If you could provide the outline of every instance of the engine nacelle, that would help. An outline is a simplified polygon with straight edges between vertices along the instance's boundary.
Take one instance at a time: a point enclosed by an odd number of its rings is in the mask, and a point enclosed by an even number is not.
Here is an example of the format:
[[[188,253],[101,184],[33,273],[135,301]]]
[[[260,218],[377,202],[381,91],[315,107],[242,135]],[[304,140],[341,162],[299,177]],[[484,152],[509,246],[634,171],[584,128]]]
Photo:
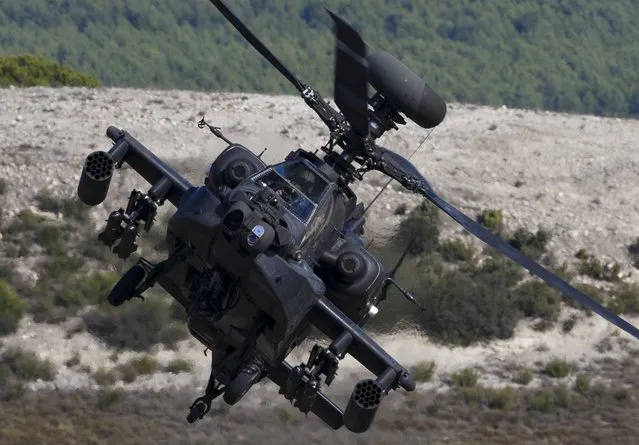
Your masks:
[[[226,186],[231,188],[235,187],[247,178],[258,171],[263,169],[267,166],[259,157],[245,147],[239,144],[231,144],[215,159],[210,168],[206,181],[206,185],[211,191],[216,192],[219,187]]]
[[[335,304],[348,316],[358,323],[364,319],[370,310],[371,297],[377,293],[381,287],[385,276],[383,266],[377,258],[360,245],[341,238],[332,249],[325,252],[320,259],[321,269],[317,273],[326,285],[327,297]]]

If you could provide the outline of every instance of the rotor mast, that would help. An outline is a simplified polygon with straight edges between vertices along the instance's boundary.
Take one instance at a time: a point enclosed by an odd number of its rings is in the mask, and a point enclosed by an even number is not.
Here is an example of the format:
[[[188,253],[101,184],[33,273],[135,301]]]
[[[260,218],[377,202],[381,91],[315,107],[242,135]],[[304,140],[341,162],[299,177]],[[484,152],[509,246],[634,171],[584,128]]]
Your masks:
[[[375,158],[377,150],[374,141],[390,129],[397,129],[396,123],[402,124],[406,123],[394,106],[386,101],[381,93],[377,92],[370,100],[371,109],[369,109],[368,88],[368,62],[366,58],[367,47],[357,31],[337,15],[326,9],[335,24],[336,44],[336,55],[334,89],[335,101],[341,112],[334,109],[317,91],[297,77],[282,61],[278,59],[222,0],[209,0],[255,49],[277,69],[298,91],[305,102],[320,118],[328,128],[330,133],[329,142],[320,148],[326,153],[324,160],[333,167],[346,183],[362,179],[364,173],[372,169],[371,158]],[[340,154],[334,152],[336,144],[343,150]],[[353,166],[354,161],[362,167],[358,168]]]

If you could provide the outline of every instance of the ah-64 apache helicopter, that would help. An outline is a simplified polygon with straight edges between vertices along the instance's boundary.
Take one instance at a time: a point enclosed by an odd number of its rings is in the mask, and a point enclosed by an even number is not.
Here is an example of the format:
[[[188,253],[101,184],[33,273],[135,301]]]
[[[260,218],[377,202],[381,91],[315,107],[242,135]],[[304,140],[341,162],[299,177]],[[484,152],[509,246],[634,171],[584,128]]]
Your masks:
[[[107,298],[115,307],[141,294],[157,283],[187,309],[189,331],[213,353],[211,375],[204,395],[193,402],[187,420],[192,423],[210,411],[212,400],[223,394],[225,403],[235,405],[255,383],[267,377],[278,385],[281,393],[303,413],[313,412],[335,430],[344,425],[353,432],[365,432],[370,426],[384,396],[399,387],[412,392],[416,385],[413,377],[361,328],[372,317],[392,284],[413,303],[416,299],[393,280],[394,271],[386,272],[380,262],[361,242],[365,212],[349,185],[369,171],[378,170],[416,194],[425,197],[469,231],[557,289],[639,339],[639,330],[538,264],[440,198],[419,171],[406,158],[374,143],[383,133],[406,123],[401,113],[423,128],[434,128],[446,115],[446,104],[426,83],[390,54],[383,52],[368,54],[365,42],[349,24],[331,12],[337,38],[334,97],[340,113],[284,66],[221,0],[210,0],[234,27],[296,87],[305,101],[331,130],[322,158],[302,148],[290,153],[283,162],[267,165],[247,148],[227,140],[217,127],[208,128],[229,145],[213,162],[204,185],[194,186],[125,131],[110,126],[105,133],[114,143],[108,152],[96,151],[87,156],[78,187],[79,198],[88,205],[98,205],[106,198],[113,171],[126,163],[152,185],[146,194],[133,189],[126,208],[112,212],[98,238],[122,259],[134,253],[142,222],[146,232],[151,228],[158,207],[168,200],[177,209],[168,222],[166,237],[168,258],[155,265],[142,258],[118,281]],[[321,392],[322,377],[329,386],[336,375],[339,360],[349,353],[377,377],[358,382],[344,411]],[[313,325],[332,340],[328,347],[314,345],[307,362],[294,367],[285,361],[289,353],[308,337]],[[369,100],[368,82],[377,90]]]

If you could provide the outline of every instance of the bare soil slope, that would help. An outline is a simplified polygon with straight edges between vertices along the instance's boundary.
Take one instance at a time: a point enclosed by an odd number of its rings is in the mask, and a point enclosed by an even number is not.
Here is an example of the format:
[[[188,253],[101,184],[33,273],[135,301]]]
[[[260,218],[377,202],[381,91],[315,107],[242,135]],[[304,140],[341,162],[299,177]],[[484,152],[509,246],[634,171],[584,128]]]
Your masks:
[[[636,198],[639,155],[636,144],[639,134],[639,122],[596,117],[451,104],[445,121],[432,132],[412,161],[442,195],[472,214],[486,207],[504,209],[506,224],[548,228],[554,236],[550,249],[570,258],[580,247],[587,247],[597,256],[627,260],[625,248],[638,234],[636,227],[639,211]],[[42,187],[65,187],[71,194],[77,183],[84,158],[90,151],[111,146],[104,132],[110,124],[126,129],[164,159],[184,162],[191,167],[185,176],[195,182],[201,181],[207,165],[224,147],[224,143],[195,125],[202,116],[223,129],[227,137],[258,151],[268,148],[264,158],[273,162],[299,146],[309,149],[317,148],[327,140],[326,128],[301,99],[293,96],[279,96],[114,89],[32,89],[0,89],[0,174],[22,187],[12,188],[16,208],[26,205],[34,191]],[[415,202],[415,197],[393,187],[374,208],[368,224],[373,231],[384,233],[397,222],[388,212],[401,202]],[[430,132],[410,123],[398,131],[382,137],[381,144],[409,155]],[[373,174],[358,189],[364,202],[374,196],[381,179]]]
[[[639,197],[639,122],[584,116],[451,104],[445,121],[431,133],[412,124],[383,137],[381,144],[407,155],[424,142],[412,161],[444,197],[472,216],[486,208],[502,208],[506,225],[548,229],[553,235],[549,248],[562,260],[573,261],[575,252],[585,247],[596,256],[620,262],[632,280],[636,274],[625,249],[638,235]],[[10,182],[3,216],[8,217],[33,204],[34,197],[41,189],[54,189],[69,196],[74,195],[85,156],[91,151],[111,146],[104,132],[110,124],[127,130],[159,156],[175,165],[193,183],[201,182],[209,165],[226,144],[195,125],[202,116],[222,129],[227,137],[257,151],[268,148],[264,159],[275,162],[299,146],[312,150],[327,141],[327,130],[298,97],[150,90],[46,88],[16,89],[0,89],[0,176]],[[411,332],[377,338],[407,366],[428,358],[438,363],[434,381],[422,385],[422,390],[445,391],[451,373],[468,366],[483,368],[480,382],[497,387],[512,381],[516,366],[537,366],[555,356],[576,361],[581,369],[588,369],[596,361],[613,358],[622,360],[637,347],[603,320],[590,316],[565,335],[558,328],[542,333],[520,326],[514,339],[464,348],[445,348]],[[52,359],[60,368],[54,383],[36,385],[70,389],[94,385],[89,377],[63,365],[77,351],[83,364],[95,369],[127,360],[127,353],[113,362],[110,349],[85,332],[68,338],[64,326],[39,325],[26,318],[17,333],[4,339],[3,347],[18,345],[36,351],[41,357]],[[177,376],[163,373],[139,379],[127,388],[166,390],[175,385],[188,388],[187,393],[197,393],[206,380],[208,361],[195,341],[184,342],[177,351],[157,350],[157,357],[164,363],[176,356],[194,359],[195,373]],[[403,202],[411,207],[420,201],[394,184],[374,206],[368,220],[369,233],[382,239],[390,234],[401,218],[392,211]],[[107,202],[94,211],[96,230],[113,207],[124,205],[131,187],[146,188],[145,182],[130,171],[116,174]],[[385,180],[373,173],[355,188],[364,202],[371,200]],[[244,404],[261,404],[276,394],[271,385],[261,385]],[[349,360],[340,376],[351,384],[362,376],[361,369]],[[446,234],[461,232],[454,223],[446,218]],[[613,366],[619,373],[624,365],[618,361]],[[532,383],[540,383],[544,377],[537,374]],[[338,384],[330,393],[346,389]],[[572,385],[574,374],[564,380]],[[614,373],[601,379],[609,382]]]

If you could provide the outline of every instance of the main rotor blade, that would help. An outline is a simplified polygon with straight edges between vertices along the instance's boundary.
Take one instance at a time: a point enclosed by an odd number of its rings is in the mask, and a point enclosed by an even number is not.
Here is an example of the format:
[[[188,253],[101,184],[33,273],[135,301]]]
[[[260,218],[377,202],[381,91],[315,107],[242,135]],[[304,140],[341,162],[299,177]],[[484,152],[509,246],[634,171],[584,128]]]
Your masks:
[[[432,189],[426,188],[421,191],[424,196],[468,231],[498,251],[509,257],[559,291],[585,306],[605,319],[639,340],[639,329],[578,290],[557,276],[529,258],[498,236],[489,231],[438,196]]]
[[[562,279],[529,258],[520,251],[495,234],[467,216],[436,194],[428,182],[412,163],[400,155],[383,147],[377,146],[380,156],[380,160],[376,169],[401,183],[406,188],[425,197],[469,232],[493,248],[519,264],[554,288],[596,313],[611,323],[638,339],[639,339],[639,329],[572,286]]]
[[[300,93],[305,89],[305,85],[264,45],[228,7],[223,0],[210,0],[211,2],[227,19],[258,52],[263,56],[282,74],[297,88]]]
[[[363,137],[367,136],[369,131],[368,112],[368,61],[366,57],[366,44],[356,30],[339,16],[327,9],[328,13],[335,23],[336,43],[335,75],[334,82],[334,99],[338,107],[357,135]]]

